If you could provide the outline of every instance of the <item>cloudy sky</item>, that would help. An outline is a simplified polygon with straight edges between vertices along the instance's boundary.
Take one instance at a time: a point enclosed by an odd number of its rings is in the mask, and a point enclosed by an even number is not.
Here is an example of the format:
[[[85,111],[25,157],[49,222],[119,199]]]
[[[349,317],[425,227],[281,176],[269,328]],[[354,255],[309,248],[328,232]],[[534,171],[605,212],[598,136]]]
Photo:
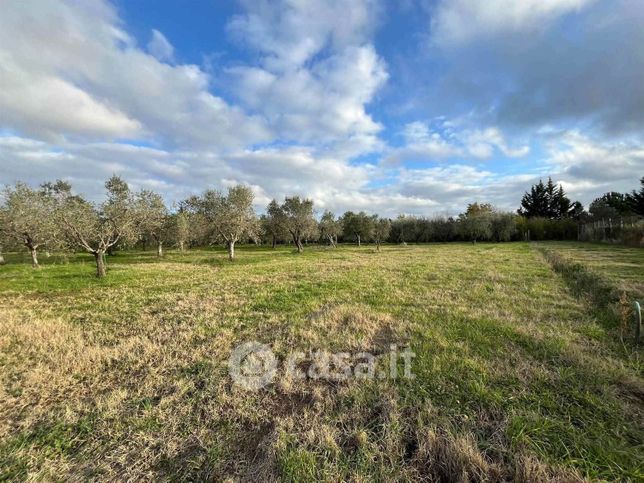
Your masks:
[[[572,197],[586,204],[605,191],[635,189],[644,173],[644,3],[640,0],[283,0],[204,0],[183,2],[151,0],[2,0],[0,19],[0,184],[23,180],[34,184],[59,177],[71,181],[77,191],[98,200],[104,180],[114,173],[124,176],[133,187],[159,190],[170,203],[209,187],[222,188],[241,182],[253,187],[259,209],[274,197],[296,194],[312,197],[319,211],[355,209],[384,214],[457,214],[472,201],[490,202],[503,209],[517,209],[522,193],[541,177],[551,176],[562,183]]]

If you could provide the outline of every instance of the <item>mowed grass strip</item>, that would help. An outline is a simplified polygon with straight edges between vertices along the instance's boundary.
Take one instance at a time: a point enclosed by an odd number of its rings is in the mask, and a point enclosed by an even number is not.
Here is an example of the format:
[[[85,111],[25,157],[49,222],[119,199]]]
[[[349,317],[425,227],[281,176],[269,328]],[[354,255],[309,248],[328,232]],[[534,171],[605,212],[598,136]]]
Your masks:
[[[299,256],[289,249],[240,248],[237,261],[230,263],[221,249],[169,253],[161,261],[148,252],[125,252],[108,258],[109,276],[97,281],[89,258],[51,256],[37,272],[19,263],[15,254],[0,271],[0,470],[6,479],[279,479],[285,481],[326,480],[515,480],[643,479],[643,384],[638,356],[612,343],[594,309],[575,295],[535,248],[523,243],[504,244],[446,244],[384,247],[379,254],[371,247],[309,248]],[[279,356],[312,349],[383,352],[392,344],[412,347],[414,380],[293,381],[281,376],[267,389],[251,393],[232,385],[226,364],[232,348],[250,339],[269,344]],[[617,254],[605,263],[621,263]]]

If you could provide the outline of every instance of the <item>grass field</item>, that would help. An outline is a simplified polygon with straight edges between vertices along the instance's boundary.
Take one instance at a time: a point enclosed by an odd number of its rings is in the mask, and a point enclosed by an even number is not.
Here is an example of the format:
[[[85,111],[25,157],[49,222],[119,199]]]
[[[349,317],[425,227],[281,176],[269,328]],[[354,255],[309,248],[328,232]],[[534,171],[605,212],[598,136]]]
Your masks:
[[[644,385],[640,352],[618,338],[615,322],[549,264],[544,250],[581,263],[633,297],[642,295],[644,250],[564,243],[451,244],[384,247],[379,254],[372,247],[308,248],[299,256],[289,249],[241,248],[234,264],[219,250],[171,252],[160,262],[151,252],[124,252],[108,259],[108,277],[96,280],[92,260],[83,256],[42,258],[45,266],[33,271],[18,254],[5,256],[10,263],[0,268],[0,479],[111,479],[339,481],[428,480],[641,480],[644,476]],[[267,343],[280,358],[295,350],[368,351],[380,354],[394,344],[412,347],[414,379],[295,380],[280,376],[267,389],[251,392],[232,384],[226,365],[232,349],[246,340]]]

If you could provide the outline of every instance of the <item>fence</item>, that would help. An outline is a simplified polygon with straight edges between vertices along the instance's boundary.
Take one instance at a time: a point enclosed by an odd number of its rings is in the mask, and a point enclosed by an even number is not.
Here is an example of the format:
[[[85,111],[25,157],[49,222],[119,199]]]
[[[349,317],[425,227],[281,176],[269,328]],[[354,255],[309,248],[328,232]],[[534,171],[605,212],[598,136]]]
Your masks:
[[[622,243],[635,246],[644,246],[644,219],[633,217],[628,218],[614,219],[608,218],[579,224],[578,240],[583,241],[607,242],[612,243]]]

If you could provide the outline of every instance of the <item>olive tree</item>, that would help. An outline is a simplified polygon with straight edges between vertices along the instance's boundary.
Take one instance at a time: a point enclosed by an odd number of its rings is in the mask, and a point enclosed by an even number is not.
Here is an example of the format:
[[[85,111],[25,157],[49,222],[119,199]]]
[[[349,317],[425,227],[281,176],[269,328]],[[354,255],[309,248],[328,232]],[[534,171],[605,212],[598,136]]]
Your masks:
[[[470,239],[474,244],[478,240],[483,240],[491,238],[492,234],[492,220],[494,213],[493,207],[489,204],[484,204],[474,203],[468,205],[466,212],[459,216],[459,232],[464,239]]]
[[[258,221],[253,206],[254,194],[248,186],[238,185],[229,188],[226,196],[216,190],[209,190],[205,192],[201,200],[202,211],[206,219],[213,229],[216,240],[223,241],[227,248],[230,261],[234,260],[235,252],[235,244],[243,238],[256,238],[258,231]]]
[[[298,253],[303,252],[303,244],[301,240],[314,236],[317,231],[317,224],[314,217],[313,206],[313,201],[309,199],[302,199],[297,195],[292,197],[286,197],[281,209],[285,217],[285,224],[286,228],[291,235],[296,246]]]
[[[288,237],[289,233],[286,226],[286,216],[282,208],[274,198],[267,207],[266,213],[262,218],[262,229],[265,234],[271,238],[272,248],[275,248],[278,240],[284,240]]]
[[[355,239],[358,246],[361,246],[361,241],[369,239],[373,234],[373,218],[363,212],[356,213],[349,211],[343,215],[342,219],[343,233],[346,238],[351,238]]]
[[[327,210],[323,214],[319,223],[319,227],[320,233],[322,237],[328,239],[331,246],[335,248],[337,245],[337,241],[338,237],[342,232],[342,224],[341,220],[335,218],[335,215],[331,212]]]
[[[185,244],[190,241],[191,233],[190,215],[186,210],[181,210],[172,217],[173,236],[181,252],[185,251]]]
[[[204,206],[204,201],[201,196],[193,195],[179,203],[179,213],[183,214],[184,221],[180,222],[184,225],[185,230],[182,235],[184,246],[186,242],[192,245],[198,245],[200,246],[207,245],[213,242],[213,229],[207,218]],[[180,247],[182,241],[178,240]]]
[[[62,181],[58,181],[54,184],[50,183],[43,184],[40,189],[34,189],[23,183],[16,183],[14,187],[7,186],[2,193],[3,201],[0,211],[0,234],[4,240],[11,244],[24,245],[30,252],[33,268],[39,268],[38,249],[44,246],[54,246],[59,238],[59,229],[53,217],[60,195],[70,190],[70,185]]]
[[[162,197],[157,193],[147,190],[143,190],[137,195],[136,204],[136,212],[138,219],[140,233],[151,238],[155,241],[158,257],[163,257],[163,246],[166,241],[171,235],[171,221],[169,214]]]
[[[379,218],[374,215],[373,220],[373,238],[376,245],[378,251],[380,251],[380,246],[382,242],[386,240],[389,236],[391,229],[391,223],[389,219],[383,218]]]
[[[136,204],[128,186],[119,176],[113,176],[105,184],[107,195],[106,201],[100,204],[95,204],[88,201],[79,196],[67,196],[58,208],[56,218],[64,232],[65,238],[72,247],[80,248],[95,256],[97,278],[106,276],[105,254],[109,249],[119,243],[126,244],[136,241],[138,234],[139,217],[136,212]]]

